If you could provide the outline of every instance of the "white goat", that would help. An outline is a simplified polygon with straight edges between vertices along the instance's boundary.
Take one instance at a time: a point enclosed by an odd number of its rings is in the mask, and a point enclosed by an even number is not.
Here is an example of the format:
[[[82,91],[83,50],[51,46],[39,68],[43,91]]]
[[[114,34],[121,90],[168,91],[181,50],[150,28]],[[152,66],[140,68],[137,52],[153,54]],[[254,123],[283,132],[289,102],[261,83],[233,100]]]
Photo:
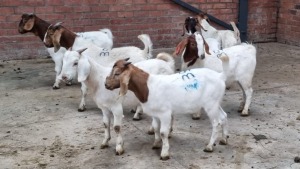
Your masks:
[[[106,79],[106,88],[112,90],[120,87],[120,96],[125,96],[128,90],[133,91],[140,101],[144,112],[145,113],[153,117],[152,127],[153,125],[156,137],[152,148],[159,148],[162,139],[163,145],[162,143],[161,159],[165,160],[169,159],[169,146],[168,137],[171,128],[172,114],[182,114],[193,113],[203,108],[209,117],[213,128],[210,140],[204,151],[209,152],[213,152],[213,145],[217,137],[218,133],[217,127],[221,124],[223,136],[220,142],[223,144],[227,144],[228,127],[227,124],[227,115],[220,106],[225,90],[225,75],[209,69],[194,69],[170,75],[155,75],[149,74],[131,64],[125,60],[118,60],[113,67],[111,75]],[[226,56],[222,57],[226,63]]]
[[[119,92],[118,90],[112,91],[106,89],[104,85],[105,79],[111,72],[111,67],[105,67],[97,63],[94,59],[95,57],[90,57],[82,51],[68,51],[65,56],[70,56],[78,58],[78,81],[84,84],[92,91],[91,93],[94,100],[98,107],[102,110],[103,116],[103,121],[105,129],[105,137],[101,145],[101,148],[104,148],[108,146],[108,142],[111,138],[110,131],[111,113],[113,114],[114,120],[114,129],[117,135],[116,146],[116,154],[120,155],[124,152],[123,145],[123,140],[121,134],[121,127],[123,115],[123,108],[134,108],[138,106],[140,107],[140,103],[133,93],[129,93],[124,100],[118,99]],[[157,56],[157,59],[152,59],[136,63],[136,66],[141,67],[146,71],[152,73],[170,74],[174,73],[174,62],[173,57],[165,53],[162,53]]]
[[[222,49],[230,47],[241,43],[240,37],[240,33],[234,22],[230,22],[234,30],[235,31],[227,30],[218,30],[211,26],[207,21],[208,17],[206,15],[202,14],[201,14],[197,16],[199,22],[201,26],[202,27],[201,32],[204,38],[214,38],[218,40],[221,45]]]
[[[24,34],[30,32],[37,36],[43,41],[47,30],[48,28],[51,24],[43,20],[32,13],[28,14],[23,14],[20,21],[18,29],[19,33]],[[107,29],[104,29],[99,31],[89,32],[77,33],[79,37],[80,36],[85,36],[92,40],[96,46],[97,45],[100,47],[106,47],[110,49],[112,48],[113,42],[112,40],[113,38],[111,31]],[[48,47],[47,50],[48,52],[55,64],[55,68],[56,76],[55,82],[53,86],[53,89],[59,89],[59,85],[61,81],[58,77],[60,73],[62,68],[62,64],[63,56],[66,51],[66,48],[61,48],[55,52],[53,47]],[[103,38],[105,34],[106,38]],[[68,86],[71,83],[67,83]],[[105,44],[110,44],[108,45],[103,45]],[[99,36],[97,35],[102,34]]]
[[[112,66],[116,60],[130,57],[130,60],[134,63],[145,60],[152,57],[151,50],[152,52],[152,43],[149,36],[147,34],[143,34],[138,36],[139,39],[143,42],[145,47],[144,50],[142,50],[136,47],[132,46],[116,48],[111,49],[113,50],[109,50],[102,48],[100,48],[94,45],[90,45],[84,53],[85,54],[90,56],[94,58],[96,62],[104,66]],[[63,65],[61,73],[59,76],[59,78],[65,81],[71,81],[76,78],[78,58],[68,54],[69,50],[68,50],[65,55],[63,59]],[[81,101],[79,105],[78,111],[84,111],[85,109],[85,96],[86,98],[88,88],[87,88],[83,83],[81,87],[82,95]],[[79,42],[85,42],[83,41],[85,40],[80,37],[76,37],[76,41]]]
[[[203,63],[202,66],[199,65],[199,67],[209,67],[211,69],[219,71],[221,69],[223,70],[226,76],[226,86],[230,86],[233,82],[237,82],[241,88],[243,92],[243,99],[238,110],[242,116],[247,116],[249,107],[251,103],[252,93],[253,93],[252,84],[252,80],[254,73],[256,65],[256,48],[252,44],[248,44],[244,43],[217,51],[211,52],[211,56],[207,55],[207,49],[204,48],[205,41],[203,37],[200,33],[195,33],[198,51],[198,55],[206,55],[205,60],[198,60]],[[227,67],[222,67],[222,63],[219,57],[224,56],[222,55],[227,55],[229,59],[229,63]],[[209,60],[211,58],[216,62],[211,63]]]

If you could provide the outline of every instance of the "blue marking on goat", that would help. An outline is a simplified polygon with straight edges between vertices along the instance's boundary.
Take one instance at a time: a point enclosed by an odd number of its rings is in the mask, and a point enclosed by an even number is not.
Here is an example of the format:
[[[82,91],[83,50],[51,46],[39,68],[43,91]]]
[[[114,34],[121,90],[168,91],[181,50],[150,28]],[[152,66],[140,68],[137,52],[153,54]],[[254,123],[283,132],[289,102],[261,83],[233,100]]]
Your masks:
[[[190,91],[199,89],[200,88],[200,84],[197,79],[194,79],[193,81],[185,85],[184,88],[186,91]]]

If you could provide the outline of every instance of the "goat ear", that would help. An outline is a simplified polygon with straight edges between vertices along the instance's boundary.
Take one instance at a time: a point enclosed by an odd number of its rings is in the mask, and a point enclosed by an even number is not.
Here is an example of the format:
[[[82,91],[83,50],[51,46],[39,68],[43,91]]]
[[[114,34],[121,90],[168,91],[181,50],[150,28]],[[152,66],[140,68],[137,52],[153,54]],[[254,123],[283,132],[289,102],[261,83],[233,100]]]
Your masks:
[[[186,39],[182,40],[177,46],[175,51],[173,55],[177,55],[181,53],[182,53],[188,42],[188,41],[187,37]]]
[[[34,17],[30,17],[26,23],[25,22],[24,29],[28,31],[29,31],[33,28],[35,20]]]
[[[82,58],[79,60],[78,67],[78,82],[82,82],[86,80],[90,73],[90,67],[91,67],[89,62],[87,58]]]
[[[81,55],[83,51],[84,52],[87,48],[84,48],[76,51]]]
[[[209,47],[207,43],[204,39],[203,37],[203,39],[205,48],[205,52],[210,55],[212,54],[209,52]]]
[[[127,93],[128,89],[128,85],[130,78],[130,73],[131,72],[127,71],[125,72],[121,75],[120,82],[120,87],[119,96],[123,96]]]
[[[61,31],[55,31],[53,40],[52,41],[54,47],[54,51],[55,53],[60,49],[61,45],[60,46],[60,41],[63,30],[59,30]]]

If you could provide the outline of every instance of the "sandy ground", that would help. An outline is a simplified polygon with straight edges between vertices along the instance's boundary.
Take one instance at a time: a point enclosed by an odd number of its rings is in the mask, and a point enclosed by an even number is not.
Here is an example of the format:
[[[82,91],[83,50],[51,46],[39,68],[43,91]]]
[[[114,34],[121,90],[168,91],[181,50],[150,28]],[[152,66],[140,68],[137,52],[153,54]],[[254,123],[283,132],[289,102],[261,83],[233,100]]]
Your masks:
[[[53,90],[52,85],[54,81],[54,65],[50,59],[43,59],[19,61],[0,61],[0,68],[0,164],[0,168],[104,168],[113,169],[117,168],[128,169],[187,169],[217,169],[221,168],[230,169],[277,169],[300,168],[300,163],[294,163],[295,157],[300,156],[300,63],[300,48],[277,43],[267,43],[263,44],[256,44],[258,52],[257,59],[257,67],[253,82],[254,92],[250,111],[251,115],[247,117],[241,117],[237,111],[242,94],[237,85],[226,92],[222,106],[228,114],[229,126],[229,144],[225,146],[216,145],[213,153],[202,152],[210,137],[211,127],[207,116],[203,115],[200,120],[192,120],[190,115],[176,115],[175,119],[173,136],[170,140],[170,161],[161,161],[159,157],[160,150],[151,150],[154,136],[145,134],[152,119],[144,114],[141,121],[132,121],[133,114],[127,111],[123,122],[122,130],[125,142],[125,153],[120,156],[115,156],[115,134],[113,130],[110,145],[107,149],[100,149],[100,145],[104,136],[104,130],[101,111],[96,106],[90,97],[87,101],[87,110],[83,112],[76,112],[80,99],[80,83],[69,86],[62,85],[60,90]]]

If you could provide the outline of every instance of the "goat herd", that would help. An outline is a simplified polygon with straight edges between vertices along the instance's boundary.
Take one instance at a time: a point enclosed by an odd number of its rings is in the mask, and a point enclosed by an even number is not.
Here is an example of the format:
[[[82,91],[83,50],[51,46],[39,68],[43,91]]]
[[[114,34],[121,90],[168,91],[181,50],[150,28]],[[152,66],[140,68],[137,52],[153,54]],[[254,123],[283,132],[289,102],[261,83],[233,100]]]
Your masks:
[[[85,98],[89,89],[94,101],[103,113],[103,121],[105,129],[105,136],[100,148],[106,148],[110,139],[110,126],[112,114],[114,119],[113,124],[116,135],[116,154],[121,155],[124,151],[121,130],[124,106],[137,110],[133,119],[138,120],[141,112],[145,113],[152,117],[152,124],[148,132],[155,135],[155,140],[152,148],[162,148],[160,157],[163,161],[169,159],[169,143],[168,138],[172,132],[173,114],[193,114],[193,119],[199,118],[202,111],[206,112],[212,125],[212,134],[209,142],[204,151],[211,152],[218,135],[218,127],[222,127],[222,137],[219,144],[227,145],[228,129],[227,114],[221,109],[221,104],[226,87],[230,86],[233,82],[237,82],[243,91],[243,100],[240,105],[239,110],[242,116],[247,116],[252,96],[252,80],[256,65],[256,48],[251,44],[241,43],[238,30],[233,22],[230,22],[235,31],[225,30],[217,30],[209,24],[207,16],[203,14],[192,17],[187,17],[184,24],[184,34],[189,35],[177,45],[174,56],[181,54],[182,67],[179,73],[175,73],[175,62],[173,56],[167,53],[159,53],[156,58],[152,58],[152,43],[148,34],[142,34],[138,36],[145,46],[143,50],[133,46],[113,48],[113,35],[109,29],[102,29],[98,31],[75,33],[62,26],[62,23],[51,24],[33,14],[23,14],[18,29],[21,34],[32,32],[43,41],[55,64],[56,79],[52,89],[58,89],[62,80],[69,86],[75,78],[81,83],[82,96],[78,111],[85,111]],[[197,26],[202,30],[196,31]]]

